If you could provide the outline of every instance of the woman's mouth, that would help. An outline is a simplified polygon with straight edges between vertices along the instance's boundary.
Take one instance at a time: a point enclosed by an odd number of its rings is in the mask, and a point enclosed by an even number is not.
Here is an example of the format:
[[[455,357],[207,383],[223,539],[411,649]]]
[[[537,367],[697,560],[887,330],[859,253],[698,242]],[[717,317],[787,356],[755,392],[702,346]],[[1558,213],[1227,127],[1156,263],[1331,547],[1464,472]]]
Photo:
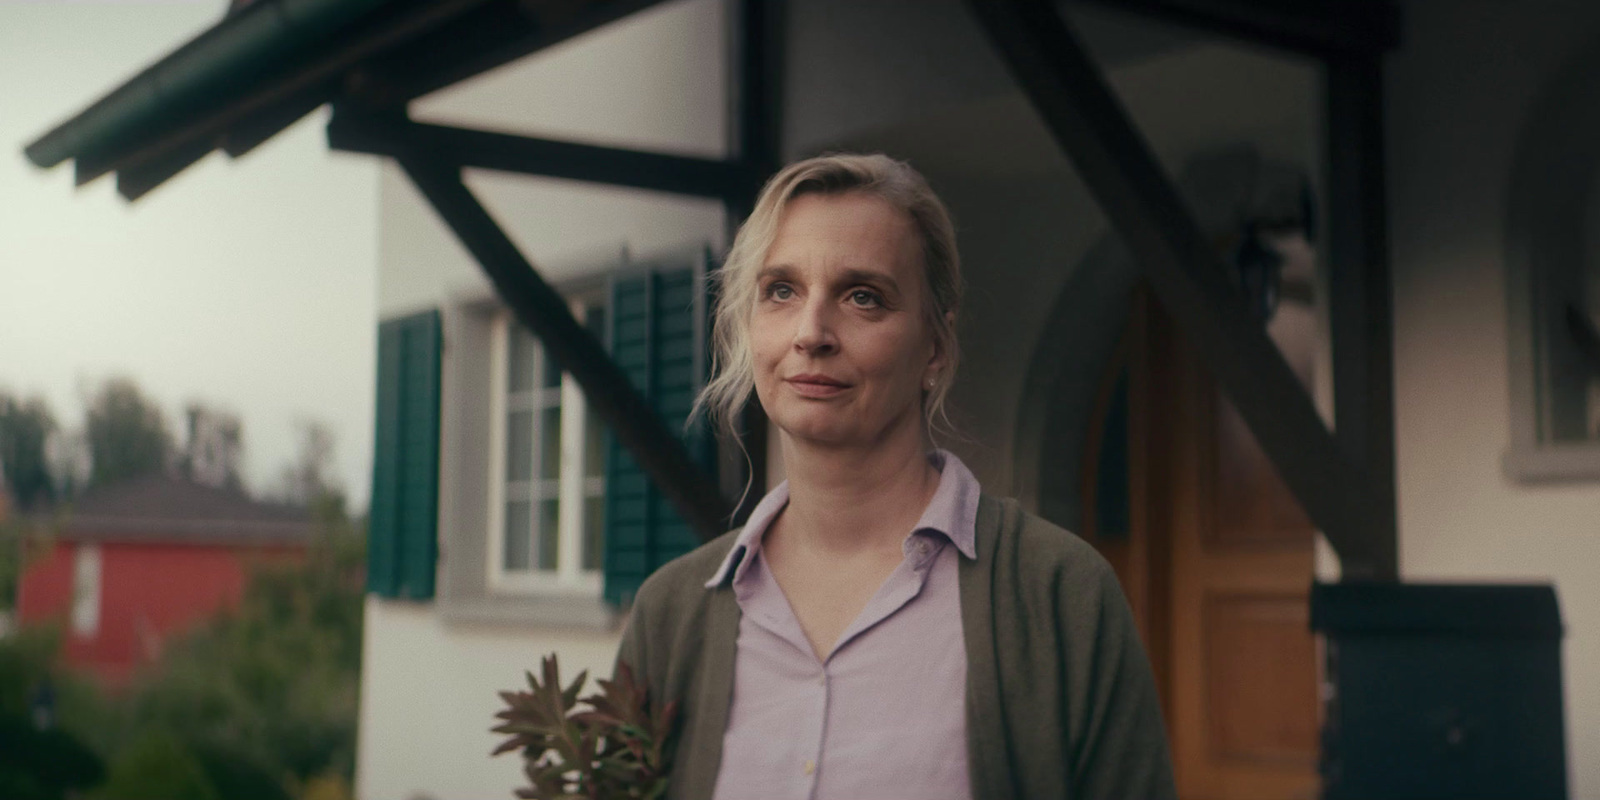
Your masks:
[[[842,392],[850,386],[843,382],[824,375],[810,374],[801,374],[786,379],[787,383],[800,395],[813,398],[825,398],[834,396]]]

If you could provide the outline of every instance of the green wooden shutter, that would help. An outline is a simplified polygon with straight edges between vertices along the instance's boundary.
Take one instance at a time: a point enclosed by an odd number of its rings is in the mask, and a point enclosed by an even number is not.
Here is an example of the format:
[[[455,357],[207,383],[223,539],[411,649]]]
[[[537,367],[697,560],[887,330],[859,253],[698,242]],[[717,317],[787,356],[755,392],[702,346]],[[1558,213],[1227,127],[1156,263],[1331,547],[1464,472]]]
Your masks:
[[[382,322],[379,328],[375,445],[368,537],[368,589],[386,598],[425,599],[433,597],[437,554],[437,521],[441,331],[440,313],[436,310]]]
[[[667,268],[615,277],[611,285],[609,336],[613,358],[673,430],[682,432],[695,398],[705,380],[707,371],[705,282],[703,265]],[[613,604],[628,604],[644,579],[659,566],[701,544],[693,530],[672,508],[628,452],[613,437],[609,437],[606,477],[605,574],[604,597]],[[684,434],[692,455],[711,474],[715,467],[715,440],[709,427],[702,420]]]

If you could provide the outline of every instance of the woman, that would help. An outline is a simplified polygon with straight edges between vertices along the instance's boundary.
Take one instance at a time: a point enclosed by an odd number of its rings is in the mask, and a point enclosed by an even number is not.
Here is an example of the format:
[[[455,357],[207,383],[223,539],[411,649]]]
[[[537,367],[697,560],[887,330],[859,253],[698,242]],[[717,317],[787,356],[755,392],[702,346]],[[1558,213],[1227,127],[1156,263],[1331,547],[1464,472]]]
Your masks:
[[[953,229],[944,207],[915,170],[881,155],[835,155],[794,163],[769,180],[722,269],[715,341],[719,372],[700,400],[725,426],[735,419],[753,390],[779,434],[787,479],[758,503],[746,525],[661,568],[638,592],[619,656],[647,683],[655,700],[678,700],[681,710],[669,796],[683,798],[1160,798],[1174,795],[1158,700],[1130,613],[1108,565],[1082,540],[1020,510],[1015,502],[982,496],[970,470],[929,438],[958,365],[954,322],[962,291]]]

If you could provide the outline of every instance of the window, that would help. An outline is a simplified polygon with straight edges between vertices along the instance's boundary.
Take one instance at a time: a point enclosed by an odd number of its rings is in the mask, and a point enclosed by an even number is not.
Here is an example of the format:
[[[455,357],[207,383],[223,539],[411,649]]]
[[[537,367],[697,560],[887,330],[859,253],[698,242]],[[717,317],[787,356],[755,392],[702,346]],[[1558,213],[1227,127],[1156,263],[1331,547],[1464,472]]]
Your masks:
[[[99,628],[102,588],[101,573],[102,569],[101,550],[98,544],[86,543],[77,545],[75,549],[73,585],[73,601],[71,613],[71,630],[76,637],[91,638],[97,635]]]
[[[1592,50],[1561,71],[1541,93],[1525,121],[1514,158],[1507,207],[1506,254],[1512,442],[1503,461],[1508,474],[1521,481],[1600,480],[1600,193],[1600,112],[1591,99],[1594,78],[1600,75],[1600,50]]]
[[[587,404],[580,388],[545,352],[540,342],[506,311],[496,318],[493,341],[490,509],[490,587],[502,592],[568,591],[593,595],[600,590],[604,543],[605,479],[604,428]],[[606,312],[603,295],[575,299],[571,310],[597,336],[604,338]]]
[[[657,567],[700,542],[587,403],[579,385],[547,356],[540,341],[523,328],[498,296],[473,293],[417,318],[438,320],[438,336],[419,340],[439,345],[412,359],[404,348],[380,348],[380,401],[395,395],[408,402],[380,402],[371,553],[377,566],[397,565],[402,576],[433,570],[436,551],[441,618],[453,623],[542,624],[611,631],[637,586]],[[714,476],[716,445],[706,425],[685,428],[686,416],[705,375],[705,274],[709,253],[698,249],[572,271],[579,276],[559,287],[576,319],[603,341],[615,364],[672,429],[683,430],[692,455]],[[437,465],[437,550],[412,546],[436,538],[410,535],[414,526],[380,526],[380,498],[425,499],[427,484],[377,478],[421,474],[414,464]],[[440,401],[431,405],[406,387],[425,386],[426,364],[438,365]],[[382,322],[380,340],[389,340],[403,318]],[[436,431],[434,451],[411,448]],[[411,409],[437,410],[430,419],[414,419]],[[415,592],[383,596],[420,599]],[[401,521],[433,518],[409,513]],[[407,391],[383,391],[390,382]]]

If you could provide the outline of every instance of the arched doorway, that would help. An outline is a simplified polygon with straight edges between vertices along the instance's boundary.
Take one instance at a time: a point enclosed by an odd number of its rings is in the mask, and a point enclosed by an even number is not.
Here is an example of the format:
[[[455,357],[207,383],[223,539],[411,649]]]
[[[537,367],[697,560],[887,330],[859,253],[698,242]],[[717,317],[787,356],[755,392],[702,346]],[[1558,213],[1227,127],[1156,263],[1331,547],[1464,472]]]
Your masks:
[[[1019,418],[1016,452],[1025,493],[1041,514],[1085,536],[1115,567],[1141,627],[1163,697],[1181,796],[1190,799],[1316,796],[1318,739],[1317,661],[1305,603],[1312,578],[1314,529],[1208,370],[1150,295],[1137,284],[1136,269],[1121,248],[1109,240],[1092,249],[1056,304],[1035,352]],[[1267,331],[1309,387],[1319,344],[1309,190],[1302,170],[1265,161],[1250,148],[1230,148],[1193,158],[1179,181],[1201,223],[1239,271]]]

